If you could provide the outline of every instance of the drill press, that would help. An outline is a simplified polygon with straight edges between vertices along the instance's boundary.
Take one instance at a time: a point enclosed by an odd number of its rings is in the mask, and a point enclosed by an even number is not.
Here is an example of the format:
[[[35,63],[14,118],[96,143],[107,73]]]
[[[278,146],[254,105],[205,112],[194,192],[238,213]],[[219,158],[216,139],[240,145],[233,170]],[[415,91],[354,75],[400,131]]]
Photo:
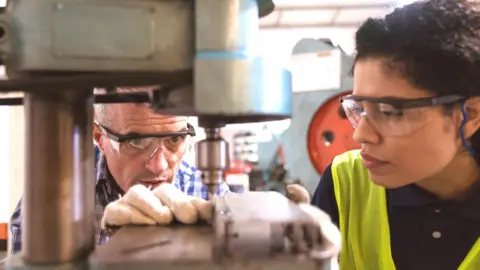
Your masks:
[[[0,91],[23,91],[26,122],[26,175],[23,202],[23,251],[10,258],[6,269],[124,269],[128,268],[155,269],[245,269],[251,267],[262,269],[303,266],[307,269],[323,269],[325,256],[308,256],[309,251],[328,250],[328,245],[319,241],[317,234],[303,231],[320,231],[311,218],[278,194],[272,193],[231,194],[216,201],[214,226],[180,228],[152,227],[147,228],[137,227],[124,228],[104,246],[95,250],[95,220],[92,130],[94,102],[149,102],[157,113],[198,116],[200,125],[207,131],[207,138],[197,145],[197,158],[203,181],[212,196],[228,165],[228,146],[220,136],[220,130],[225,124],[278,120],[288,118],[291,112],[291,77],[288,71],[270,64],[254,53],[260,18],[273,10],[273,2],[268,0],[101,0],[11,0],[0,15],[0,52],[10,80],[0,82]],[[160,84],[161,88],[149,94],[142,93],[125,95],[119,93],[93,97],[93,87],[111,88]],[[115,249],[154,239],[158,246],[144,254]],[[262,251],[260,263],[246,263],[253,254],[247,250]],[[291,244],[297,255],[285,251],[287,242]],[[302,260],[297,256],[307,256]]]

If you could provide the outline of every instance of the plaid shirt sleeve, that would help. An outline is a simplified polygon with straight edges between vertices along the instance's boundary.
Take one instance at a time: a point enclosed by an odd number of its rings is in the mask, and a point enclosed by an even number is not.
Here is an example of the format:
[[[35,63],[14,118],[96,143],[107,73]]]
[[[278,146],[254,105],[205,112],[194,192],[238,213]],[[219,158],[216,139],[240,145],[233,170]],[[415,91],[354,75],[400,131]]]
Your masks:
[[[186,194],[189,195],[202,198],[207,200],[207,188],[201,181],[200,172],[193,166],[183,161],[179,169],[176,180],[174,184],[176,187]],[[222,196],[230,191],[228,185],[224,182],[218,187],[217,195]]]
[[[12,215],[9,223],[10,235],[10,240],[11,252],[14,253],[18,252],[21,250],[22,242],[22,228],[21,224],[22,218],[22,212],[21,210],[22,200],[20,199],[13,214]]]

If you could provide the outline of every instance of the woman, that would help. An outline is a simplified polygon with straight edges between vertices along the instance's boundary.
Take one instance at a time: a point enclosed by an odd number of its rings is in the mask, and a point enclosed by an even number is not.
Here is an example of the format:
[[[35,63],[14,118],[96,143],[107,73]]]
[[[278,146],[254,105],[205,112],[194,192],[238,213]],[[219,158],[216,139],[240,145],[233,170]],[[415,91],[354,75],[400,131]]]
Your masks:
[[[355,130],[353,138],[362,145],[361,150],[348,152],[336,157],[324,173],[311,202],[329,214],[342,232],[341,270],[377,270],[480,269],[480,177],[479,158],[474,156],[480,152],[480,15],[469,2],[462,0],[432,0],[418,2],[397,9],[383,18],[366,20],[356,33],[356,61],[353,69],[354,79],[353,95],[342,98],[342,105]]]

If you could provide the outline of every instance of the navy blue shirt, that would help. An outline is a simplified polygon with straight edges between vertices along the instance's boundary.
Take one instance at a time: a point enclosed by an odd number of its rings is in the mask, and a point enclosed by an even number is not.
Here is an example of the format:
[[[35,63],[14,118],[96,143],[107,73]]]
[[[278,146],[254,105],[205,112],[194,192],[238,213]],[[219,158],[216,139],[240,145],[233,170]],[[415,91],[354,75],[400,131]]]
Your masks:
[[[388,215],[389,219],[392,255],[397,270],[424,270],[428,269],[443,270],[456,270],[480,236],[480,183],[471,188],[468,196],[463,201],[444,201],[414,185],[407,185],[398,189],[386,189]],[[334,184],[330,165],[323,174],[312,199],[312,203],[330,215],[334,223],[338,225],[339,219],[339,214],[334,192]]]

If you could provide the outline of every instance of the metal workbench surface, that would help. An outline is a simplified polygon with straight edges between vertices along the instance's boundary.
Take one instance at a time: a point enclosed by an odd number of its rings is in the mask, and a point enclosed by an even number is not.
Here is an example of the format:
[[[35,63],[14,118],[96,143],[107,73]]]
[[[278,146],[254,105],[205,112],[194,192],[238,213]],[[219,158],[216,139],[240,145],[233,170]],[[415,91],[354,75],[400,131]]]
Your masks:
[[[224,260],[222,264],[215,263],[213,252],[214,235],[213,228],[207,225],[198,225],[196,226],[175,226],[171,227],[149,226],[128,226],[119,230],[110,240],[107,244],[98,247],[90,259],[90,268],[96,270],[113,269],[117,270],[130,269],[141,269],[196,270],[237,269],[235,270],[248,269],[262,270],[273,269],[277,270],[286,269],[327,269],[311,260],[289,255],[250,260],[243,259],[231,260]]]

